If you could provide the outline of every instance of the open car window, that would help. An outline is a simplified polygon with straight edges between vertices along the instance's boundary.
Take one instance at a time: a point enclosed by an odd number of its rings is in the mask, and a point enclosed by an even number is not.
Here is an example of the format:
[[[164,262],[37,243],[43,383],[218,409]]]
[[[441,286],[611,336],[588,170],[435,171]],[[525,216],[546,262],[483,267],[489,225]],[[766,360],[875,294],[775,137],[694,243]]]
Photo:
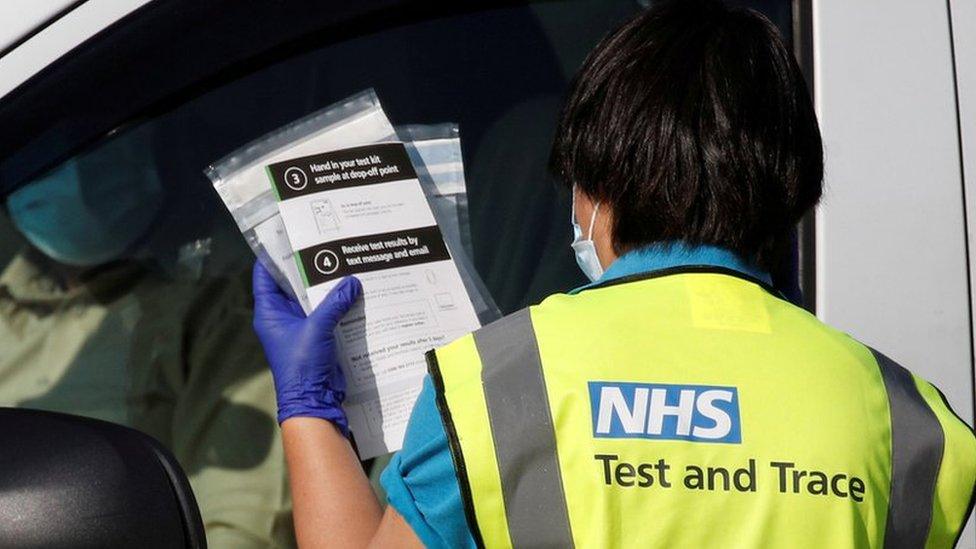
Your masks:
[[[549,147],[567,86],[586,54],[607,31],[642,8],[635,0],[569,0],[525,3],[477,3],[440,10],[410,2],[363,2],[328,13],[320,2],[154,2],[102,33],[0,102],[0,122],[24,131],[0,139],[0,191],[5,203],[0,230],[0,404],[43,408],[107,419],[141,428],[169,446],[188,472],[214,547],[293,543],[271,381],[250,326],[249,270],[254,259],[203,172],[209,164],[258,136],[368,87],[375,88],[390,118],[398,123],[459,123],[465,167],[474,264],[504,314],[584,283],[570,249],[570,197],[546,171]],[[790,35],[790,2],[769,0],[751,2]],[[57,197],[74,199],[73,208],[51,204]]]

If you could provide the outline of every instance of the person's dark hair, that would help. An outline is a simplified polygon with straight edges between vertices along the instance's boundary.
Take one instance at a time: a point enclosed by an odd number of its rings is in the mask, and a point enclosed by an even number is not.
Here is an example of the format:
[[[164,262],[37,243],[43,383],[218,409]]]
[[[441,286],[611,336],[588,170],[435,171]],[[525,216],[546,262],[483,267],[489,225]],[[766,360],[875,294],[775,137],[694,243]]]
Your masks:
[[[682,240],[690,244],[711,244],[727,247],[769,268],[778,258],[794,225],[819,199],[822,190],[823,156],[818,122],[801,71],[771,22],[752,10],[728,7],[716,0],[676,0],[658,3],[609,35],[589,55],[575,79],[558,128],[549,167],[567,186],[577,185],[586,195],[610,207],[614,214],[613,239],[617,253],[658,242]]]

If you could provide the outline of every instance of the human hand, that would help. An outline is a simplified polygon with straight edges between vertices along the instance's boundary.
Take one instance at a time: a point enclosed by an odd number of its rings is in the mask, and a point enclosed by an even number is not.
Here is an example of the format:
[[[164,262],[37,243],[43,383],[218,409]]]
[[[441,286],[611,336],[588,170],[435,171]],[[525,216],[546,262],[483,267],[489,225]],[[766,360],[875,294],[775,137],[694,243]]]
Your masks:
[[[277,398],[279,424],[291,417],[316,417],[329,420],[347,436],[349,432],[347,419],[341,407],[345,394],[346,383],[337,359],[334,331],[339,321],[362,294],[362,284],[354,277],[346,277],[338,283],[312,313],[306,317],[300,305],[284,293],[261,262],[256,262],[253,271],[253,288],[255,301],[253,325],[271,367]]]

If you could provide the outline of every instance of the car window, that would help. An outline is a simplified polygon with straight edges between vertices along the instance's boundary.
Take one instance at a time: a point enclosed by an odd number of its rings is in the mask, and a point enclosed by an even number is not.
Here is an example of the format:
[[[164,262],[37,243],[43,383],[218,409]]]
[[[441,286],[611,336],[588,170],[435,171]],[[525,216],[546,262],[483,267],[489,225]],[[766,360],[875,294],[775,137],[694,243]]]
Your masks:
[[[504,314],[584,283],[570,249],[570,197],[545,170],[549,148],[566,87],[586,54],[609,29],[642,8],[635,0],[570,0],[475,10],[443,17],[433,16],[310,49],[193,94],[167,108],[130,120],[107,136],[6,192],[0,233],[0,403],[87,415],[134,426],[162,440],[187,470],[214,547],[242,547],[272,543],[293,544],[271,379],[250,326],[249,270],[254,258],[202,171],[211,163],[258,136],[368,87],[375,88],[390,118],[397,124],[458,122],[465,166],[474,264]],[[751,2],[789,33],[789,1]],[[71,138],[53,135],[52,143]]]

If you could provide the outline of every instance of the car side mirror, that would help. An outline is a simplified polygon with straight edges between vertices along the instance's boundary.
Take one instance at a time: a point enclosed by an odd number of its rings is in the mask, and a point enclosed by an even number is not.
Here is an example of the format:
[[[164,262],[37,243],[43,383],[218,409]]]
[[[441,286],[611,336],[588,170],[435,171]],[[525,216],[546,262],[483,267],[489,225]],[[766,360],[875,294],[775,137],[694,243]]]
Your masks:
[[[206,540],[199,510],[186,476],[172,455],[156,440],[136,430],[97,420],[56,413],[24,409],[0,408],[0,547],[79,547],[206,548]]]

